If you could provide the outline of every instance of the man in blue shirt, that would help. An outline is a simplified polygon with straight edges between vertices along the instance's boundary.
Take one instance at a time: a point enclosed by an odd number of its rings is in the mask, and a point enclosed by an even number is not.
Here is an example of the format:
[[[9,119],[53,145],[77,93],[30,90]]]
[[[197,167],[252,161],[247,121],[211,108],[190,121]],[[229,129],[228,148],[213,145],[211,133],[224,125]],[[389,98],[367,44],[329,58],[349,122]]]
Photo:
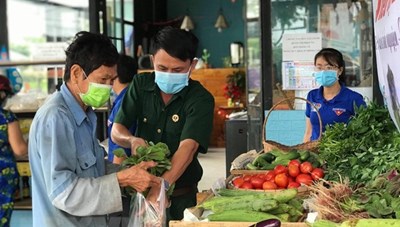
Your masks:
[[[118,55],[116,48],[106,36],[87,32],[79,32],[66,51],[66,60],[64,82],[59,91],[50,96],[36,114],[31,125],[29,137],[29,158],[32,175],[32,200],[33,226],[64,226],[107,226],[107,214],[122,211],[122,205],[120,187],[130,186],[141,192],[145,190],[150,186],[155,187],[160,184],[160,180],[146,171],[147,168],[155,166],[155,162],[143,162],[136,166],[114,173],[106,174],[106,168],[103,150],[96,137],[96,116],[92,107],[100,107],[106,103],[110,95],[112,77],[116,77],[116,66]]]
[[[135,59],[129,56],[125,55],[120,55],[117,66],[117,76],[113,79],[113,83],[112,87],[113,91],[117,96],[112,105],[112,109],[107,123],[109,139],[108,142],[108,161],[116,164],[120,164],[124,158],[114,157],[113,151],[119,148],[123,148],[127,156],[131,156],[131,148],[124,148],[118,145],[114,142],[110,136],[115,116],[120,108],[122,100],[127,90],[128,85],[132,80],[134,76],[137,72],[137,63]],[[136,126],[136,121],[129,129],[130,134],[135,134]]]

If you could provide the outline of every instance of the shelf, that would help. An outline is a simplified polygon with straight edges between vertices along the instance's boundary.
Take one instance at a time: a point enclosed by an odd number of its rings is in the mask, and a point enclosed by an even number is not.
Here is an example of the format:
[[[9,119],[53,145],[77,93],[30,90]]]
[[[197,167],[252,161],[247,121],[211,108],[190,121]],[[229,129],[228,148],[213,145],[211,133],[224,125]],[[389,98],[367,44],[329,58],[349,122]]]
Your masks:
[[[25,210],[32,209],[32,200],[29,196],[28,198],[20,199],[18,199],[14,200],[14,210]]]
[[[1,61],[0,64],[1,67],[5,67],[20,66],[40,65],[63,65],[65,64],[65,60],[48,60],[44,61]]]

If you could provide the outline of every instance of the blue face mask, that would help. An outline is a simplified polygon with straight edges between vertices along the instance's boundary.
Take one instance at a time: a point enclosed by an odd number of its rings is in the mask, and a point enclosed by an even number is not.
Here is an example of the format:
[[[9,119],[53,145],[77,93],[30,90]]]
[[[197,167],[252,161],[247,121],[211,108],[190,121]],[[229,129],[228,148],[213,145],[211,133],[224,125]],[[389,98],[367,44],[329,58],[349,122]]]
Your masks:
[[[317,83],[325,87],[329,87],[333,85],[337,80],[337,72],[333,70],[324,70],[315,73],[315,78]]]
[[[189,76],[188,77],[190,69],[187,73],[172,73],[159,71],[155,71],[155,81],[158,86],[161,90],[162,91],[167,94],[175,94],[182,90],[185,86],[188,86]]]

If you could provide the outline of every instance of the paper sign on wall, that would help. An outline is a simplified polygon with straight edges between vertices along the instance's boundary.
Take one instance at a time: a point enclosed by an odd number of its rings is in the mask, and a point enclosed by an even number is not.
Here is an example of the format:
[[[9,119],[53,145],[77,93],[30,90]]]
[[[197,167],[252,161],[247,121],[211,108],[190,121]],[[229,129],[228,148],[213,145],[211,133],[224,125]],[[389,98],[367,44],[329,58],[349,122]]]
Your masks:
[[[321,33],[308,33],[304,34],[283,34],[282,55],[282,77],[282,88],[285,90],[309,90],[317,87],[313,76],[314,70],[314,57],[317,52],[321,50],[322,46],[322,37]]]

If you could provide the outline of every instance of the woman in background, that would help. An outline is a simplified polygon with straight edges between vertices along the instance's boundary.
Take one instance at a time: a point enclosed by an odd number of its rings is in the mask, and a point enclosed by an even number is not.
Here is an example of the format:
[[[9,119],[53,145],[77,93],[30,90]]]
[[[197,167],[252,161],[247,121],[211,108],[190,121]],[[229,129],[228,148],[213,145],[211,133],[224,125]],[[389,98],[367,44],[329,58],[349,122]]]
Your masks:
[[[320,114],[322,123],[322,131],[325,131],[325,126],[341,122],[347,123],[351,116],[355,115],[355,106],[366,105],[361,94],[351,90],[345,86],[344,82],[345,76],[345,64],[342,53],[335,49],[331,48],[323,48],[314,56],[315,74],[316,82],[321,85],[320,88],[312,90],[307,94],[307,100],[314,104]],[[306,109],[306,128],[303,142],[313,141],[318,139],[320,135],[320,128],[319,119],[315,109],[307,102]]]
[[[18,157],[26,156],[28,151],[26,142],[23,138],[18,121],[14,113],[10,111],[3,109],[4,104],[7,98],[13,95],[9,80],[4,76],[0,74],[0,149],[0,221],[0,226],[10,226],[10,221],[12,212],[14,205],[13,199],[15,191],[17,190],[19,183],[19,176],[16,164],[15,156],[20,156]]]

